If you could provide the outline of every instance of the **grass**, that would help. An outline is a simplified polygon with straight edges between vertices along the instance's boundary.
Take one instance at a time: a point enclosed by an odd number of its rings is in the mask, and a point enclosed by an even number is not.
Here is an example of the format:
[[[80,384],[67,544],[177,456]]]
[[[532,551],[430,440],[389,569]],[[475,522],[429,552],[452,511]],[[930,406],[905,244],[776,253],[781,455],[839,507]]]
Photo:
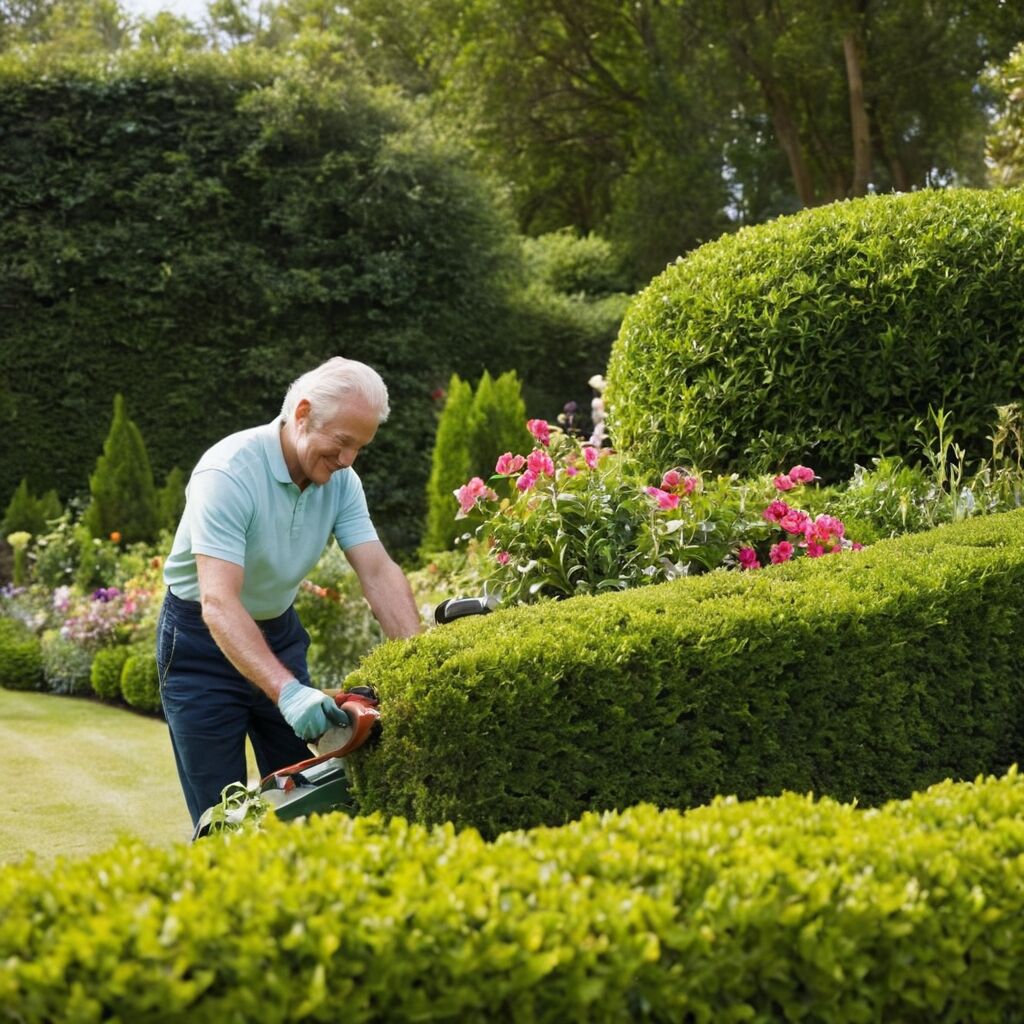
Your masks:
[[[150,845],[165,846],[190,840],[191,824],[178,780],[165,721],[87,699],[0,690],[0,749],[3,753],[5,796],[0,822],[0,866],[35,856],[37,863],[50,864],[62,855],[76,858],[105,850],[121,835],[139,838]]]

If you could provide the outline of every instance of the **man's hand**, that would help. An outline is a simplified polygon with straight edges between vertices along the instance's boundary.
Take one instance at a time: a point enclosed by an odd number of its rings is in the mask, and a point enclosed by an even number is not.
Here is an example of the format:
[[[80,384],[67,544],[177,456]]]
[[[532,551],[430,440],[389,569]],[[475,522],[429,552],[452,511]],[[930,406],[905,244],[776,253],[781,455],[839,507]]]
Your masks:
[[[278,707],[286,722],[291,726],[298,737],[308,742],[316,740],[325,733],[332,724],[342,726],[350,724],[348,715],[338,707],[333,699],[322,691],[303,684],[293,678],[281,688],[278,700]]]

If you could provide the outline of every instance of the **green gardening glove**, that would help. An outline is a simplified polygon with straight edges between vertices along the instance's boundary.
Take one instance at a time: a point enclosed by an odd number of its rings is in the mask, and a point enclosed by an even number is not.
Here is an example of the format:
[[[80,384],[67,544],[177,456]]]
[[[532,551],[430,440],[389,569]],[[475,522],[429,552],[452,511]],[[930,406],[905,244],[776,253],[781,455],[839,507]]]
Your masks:
[[[338,707],[333,699],[322,691],[292,679],[281,688],[278,699],[278,707],[283,717],[299,738],[309,742],[317,740],[333,725],[344,726],[349,724],[349,718],[345,711]]]

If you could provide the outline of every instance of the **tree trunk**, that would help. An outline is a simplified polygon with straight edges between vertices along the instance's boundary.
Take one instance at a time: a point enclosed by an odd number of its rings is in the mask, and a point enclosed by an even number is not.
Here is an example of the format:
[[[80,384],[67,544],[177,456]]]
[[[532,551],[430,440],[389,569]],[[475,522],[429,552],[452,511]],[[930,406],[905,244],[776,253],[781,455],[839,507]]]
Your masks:
[[[762,80],[760,84],[768,106],[777,139],[788,161],[794,184],[801,203],[804,207],[816,206],[816,198],[812,176],[806,161],[798,131],[794,123],[787,104],[770,82]]]
[[[843,45],[848,83],[853,153],[853,175],[849,193],[852,197],[866,195],[871,175],[871,144],[869,119],[864,97],[862,66],[862,50],[854,30],[850,29],[843,34]]]

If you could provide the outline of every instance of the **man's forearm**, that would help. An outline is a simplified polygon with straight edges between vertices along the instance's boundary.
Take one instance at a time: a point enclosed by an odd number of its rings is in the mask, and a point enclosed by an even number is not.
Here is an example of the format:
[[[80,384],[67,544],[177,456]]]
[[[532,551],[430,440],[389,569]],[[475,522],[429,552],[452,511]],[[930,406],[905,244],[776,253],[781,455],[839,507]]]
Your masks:
[[[203,618],[219,648],[238,671],[276,703],[282,686],[294,677],[272,652],[261,630],[240,602],[213,600],[204,600],[203,605]]]
[[[420,632],[422,625],[411,587],[404,573],[396,563],[390,562],[385,569],[363,584],[364,595],[386,636],[391,639],[408,638]]]

